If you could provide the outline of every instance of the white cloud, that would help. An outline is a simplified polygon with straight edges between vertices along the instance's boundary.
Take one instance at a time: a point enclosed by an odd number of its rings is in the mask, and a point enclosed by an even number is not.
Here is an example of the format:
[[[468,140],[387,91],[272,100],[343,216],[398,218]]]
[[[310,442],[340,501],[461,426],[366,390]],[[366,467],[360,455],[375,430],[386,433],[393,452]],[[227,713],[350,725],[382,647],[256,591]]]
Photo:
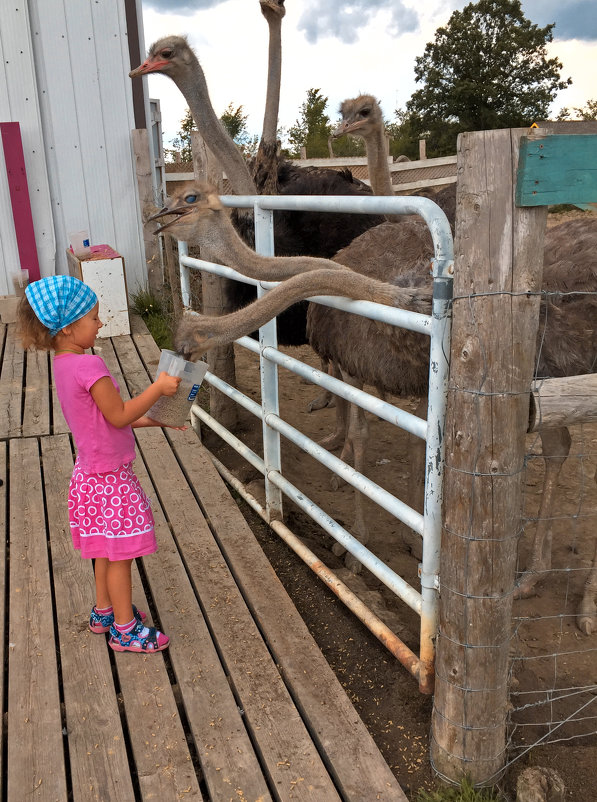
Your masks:
[[[396,107],[403,107],[417,86],[414,81],[415,58],[423,53],[426,43],[433,41],[436,29],[447,22],[454,8],[465,5],[461,0],[408,0],[398,3],[393,0],[345,0],[343,5],[357,12],[371,6],[371,12],[363,18],[355,18],[355,41],[346,44],[330,34],[333,18],[326,14],[321,22],[326,35],[309,42],[301,28],[301,20],[310,7],[316,15],[319,3],[307,6],[294,0],[288,3],[282,29],[283,57],[280,125],[289,128],[298,117],[308,89],[317,87],[329,100],[327,111],[331,119],[335,119],[340,101],[364,92],[373,94],[380,100],[385,116],[392,119]],[[193,12],[166,15],[145,4],[143,17],[146,46],[166,34],[186,34],[203,67],[216,113],[221,114],[230,103],[243,106],[251,133],[261,133],[267,72],[268,28],[256,0],[189,0],[188,5],[200,9]],[[549,56],[558,56],[565,66],[561,75],[573,77],[574,85],[560,94],[553,106],[554,112],[563,106],[582,106],[597,94],[593,84],[597,68],[597,42],[569,40],[554,42],[549,47]],[[187,105],[175,85],[165,76],[149,76],[149,94],[160,99],[166,142],[175,136]],[[416,31],[396,32],[396,12],[416,8],[419,23]],[[328,0],[327,10],[340,7]],[[574,0],[577,7],[587,0]]]

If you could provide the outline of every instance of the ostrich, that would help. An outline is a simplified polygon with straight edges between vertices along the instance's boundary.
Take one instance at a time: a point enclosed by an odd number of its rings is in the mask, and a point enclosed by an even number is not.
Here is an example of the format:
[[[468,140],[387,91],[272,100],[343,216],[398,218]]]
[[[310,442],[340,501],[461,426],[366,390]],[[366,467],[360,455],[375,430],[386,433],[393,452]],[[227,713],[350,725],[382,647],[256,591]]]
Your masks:
[[[391,331],[388,340],[374,324],[341,311],[310,304],[308,314],[308,334],[311,345],[321,358],[340,367],[344,380],[356,386],[371,384],[381,393],[425,395],[427,376],[413,370],[408,354],[394,354],[393,364],[380,370],[380,354],[391,348]],[[551,309],[550,323],[554,317],[568,317],[567,323],[551,329],[538,353],[538,372],[540,376],[555,377],[593,372],[597,356],[597,338],[593,334],[591,346],[585,349],[580,344],[578,334],[594,316],[595,301],[589,296],[572,295],[542,304],[542,320]],[[546,231],[543,286],[550,299],[553,293],[595,291],[597,287],[592,267],[597,239],[597,222],[593,219],[565,223]],[[567,429],[543,430],[540,434],[546,466],[541,509],[529,567],[520,581],[516,596],[524,597],[532,594],[541,574],[551,566],[551,509],[561,467],[569,452],[571,438]],[[334,135],[352,134],[362,137],[366,144],[372,185],[376,194],[387,194],[391,189],[390,175],[383,145],[381,111],[373,96],[364,95],[341,104],[342,120]],[[390,280],[409,260],[397,260],[401,238],[410,231],[386,223],[367,232],[336,255],[339,262],[381,280]],[[363,410],[338,399],[336,431],[322,442],[330,449],[343,443],[342,459],[347,460],[352,450],[355,468],[362,472],[367,426]],[[597,544],[595,566],[589,575],[578,621],[579,627],[588,634],[596,625],[595,596],[597,592]],[[455,187],[449,186],[433,199],[442,203],[453,229],[455,214]],[[430,238],[419,228],[412,231],[411,248],[420,243],[419,263],[425,265],[425,248],[432,255]],[[366,541],[367,535],[361,497],[356,490],[356,529]],[[415,495],[415,472],[411,469],[409,479],[411,498]],[[359,566],[349,554],[346,563],[353,570]],[[341,555],[343,548],[335,543],[334,552]],[[358,352],[348,344],[359,342]],[[422,414],[423,401],[417,413]]]
[[[168,230],[181,238],[201,243],[208,236],[212,247],[227,249],[233,266],[259,278],[285,281],[261,299],[238,312],[217,319],[187,315],[177,333],[177,348],[188,358],[196,359],[207,349],[230,341],[253,330],[290,303],[317,294],[332,294],[381,302],[429,314],[431,290],[424,268],[430,257],[430,246],[409,221],[401,226],[385,223],[381,228],[391,228],[403,245],[403,263],[408,263],[397,277],[394,256],[381,252],[373,255],[373,261],[386,262],[389,281],[378,280],[381,271],[355,259],[354,271],[341,260],[351,255],[348,248],[333,261],[304,257],[261,257],[240,241],[213,187],[191,181],[153,219],[174,216],[159,230]],[[547,297],[542,300],[537,345],[537,374],[548,378],[594,372],[597,355],[597,333],[586,325],[597,313],[597,293],[597,277],[592,267],[597,236],[597,219],[566,222],[546,231],[544,285]],[[380,325],[366,319],[344,313],[345,321],[335,322],[337,334],[330,352],[320,349],[336,362],[349,382],[354,383],[353,376],[366,374],[366,382],[388,386],[390,375],[400,373],[395,392],[426,393],[429,343],[425,335]],[[542,431],[544,456],[556,455],[557,459],[548,459],[541,511],[529,569],[520,583],[519,595],[530,595],[542,572],[550,567],[550,510],[559,472],[568,454],[570,442],[568,429]],[[579,627],[588,634],[597,627],[597,553],[595,563],[588,577],[577,620]],[[352,442],[356,444],[357,463],[362,463],[365,440],[357,416],[351,412]]]
[[[200,133],[216,156],[227,175],[235,194],[259,194],[258,187],[238,149],[217,118],[210,101],[204,73],[195,54],[184,37],[168,36],[153,43],[144,63],[129,73],[132,78],[155,72],[169,76],[176,84],[184,96]],[[381,221],[381,217],[343,213],[279,212],[275,213],[276,248],[279,255],[305,254],[330,258],[341,248],[365,230]],[[340,171],[324,168],[299,168],[287,162],[281,162],[277,172],[278,194],[331,195],[368,195],[372,193],[366,185],[355,180],[348,170]],[[279,79],[271,78],[267,94],[268,104],[264,120],[268,148],[272,145],[271,122],[273,115],[270,109],[276,99],[275,85],[279,86]],[[277,49],[270,46],[270,63],[274,58]],[[251,236],[241,229],[241,235],[251,243]],[[270,67],[269,76],[276,75],[276,67]],[[263,175],[264,167],[258,166],[258,174]],[[306,342],[303,330],[301,343]]]

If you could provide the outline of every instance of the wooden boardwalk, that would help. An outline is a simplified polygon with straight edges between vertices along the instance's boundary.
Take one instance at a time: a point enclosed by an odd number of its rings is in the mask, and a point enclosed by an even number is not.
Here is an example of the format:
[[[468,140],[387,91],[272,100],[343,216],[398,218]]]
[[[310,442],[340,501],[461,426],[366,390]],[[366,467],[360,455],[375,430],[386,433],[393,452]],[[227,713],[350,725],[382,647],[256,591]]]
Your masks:
[[[0,657],[4,666],[0,681],[3,721],[0,738],[0,800],[47,802],[118,802],[196,800],[215,802],[294,801],[406,802],[406,797],[290,600],[194,432],[138,429],[136,471],[153,504],[159,552],[136,562],[133,600],[172,639],[168,651],[148,656],[111,652],[104,636],[90,633],[87,626],[94,590],[91,564],[73,551],[68,524],[66,496],[74,449],[51,387],[51,365],[48,355],[22,352],[12,325],[0,325],[2,360],[0,383],[0,534],[5,547],[0,564]],[[99,350],[120,386],[123,397],[140,392],[154,373],[160,352],[142,323],[135,321],[133,335],[98,341]]]

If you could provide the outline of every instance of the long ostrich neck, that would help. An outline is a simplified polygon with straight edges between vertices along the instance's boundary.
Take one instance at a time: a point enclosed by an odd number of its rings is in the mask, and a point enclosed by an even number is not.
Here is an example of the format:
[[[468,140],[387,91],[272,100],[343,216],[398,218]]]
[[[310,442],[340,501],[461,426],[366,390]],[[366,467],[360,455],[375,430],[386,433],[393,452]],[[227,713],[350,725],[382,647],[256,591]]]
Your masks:
[[[267,19],[269,28],[268,78],[262,135],[253,167],[253,175],[260,194],[273,195],[278,193],[278,183],[277,179],[279,158],[277,140],[277,129],[281,80],[281,18],[277,17],[273,20],[270,15]]]
[[[377,130],[365,139],[367,151],[368,169],[373,195],[394,196],[387,156],[385,134],[383,125]]]
[[[322,258],[304,256],[282,257],[268,257],[257,254],[240,239],[225,211],[217,211],[199,218],[192,240],[200,245],[203,252],[207,252],[214,259],[220,259],[249,277],[265,280],[278,281],[300,273],[304,273],[320,269],[344,273],[349,272],[349,268],[335,262]]]
[[[281,81],[281,17],[272,18],[268,18],[269,34],[268,75],[265,110],[264,115],[261,142],[276,145]]]
[[[231,342],[258,328],[292,304],[304,299],[318,295],[344,296],[353,299],[366,300],[407,309],[429,315],[432,293],[431,288],[420,288],[398,287],[352,272],[340,274],[335,271],[322,269],[308,274],[294,276],[283,282],[257,301],[238,311],[228,315],[212,317],[192,315],[184,319],[178,331],[177,340],[180,349],[192,352],[195,358],[205,351]]]
[[[211,103],[203,71],[197,59],[193,58],[192,68],[189,73],[178,78],[176,82],[181,92],[186,99],[197,127],[207,145],[213,152],[225,172],[235,194],[244,195],[257,194],[256,186],[251,176],[248,168],[240,152],[221,124],[215,113]]]

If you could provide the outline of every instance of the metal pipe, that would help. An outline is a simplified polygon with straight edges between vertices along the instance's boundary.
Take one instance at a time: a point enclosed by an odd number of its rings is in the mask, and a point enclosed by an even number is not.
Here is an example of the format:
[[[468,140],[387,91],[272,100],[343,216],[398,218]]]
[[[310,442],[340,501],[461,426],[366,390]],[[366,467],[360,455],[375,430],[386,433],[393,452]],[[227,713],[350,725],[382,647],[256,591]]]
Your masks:
[[[419,672],[419,659],[413,651],[374,613],[342,582],[332,570],[328,567],[312,552],[303,543],[284,523],[278,520],[268,521],[266,511],[259,502],[246,488],[211,452],[207,452],[215,467],[225,480],[277,534],[318,577],[322,581],[326,584],[343,603],[401,663],[417,679]]]
[[[348,483],[410,527],[419,534],[423,534],[424,519],[421,514],[363,475],[282,419],[274,413],[266,413],[265,423],[273,430],[281,434],[335,473],[344,478]],[[218,390],[236,401],[257,417],[264,420],[264,413],[261,406],[238,390],[209,372],[205,374],[205,379]],[[195,404],[192,409],[200,418],[202,410]]]
[[[260,361],[260,371],[263,449],[265,468],[265,492],[268,521],[283,518],[283,503],[281,490],[270,482],[269,476],[272,471],[281,471],[281,448],[279,432],[268,423],[269,414],[279,418],[279,399],[277,366],[263,357],[263,350],[267,347],[277,349],[277,324],[274,317],[259,329]],[[274,256],[274,239],[273,212],[261,209],[255,204],[254,217],[256,251],[265,256]],[[258,285],[257,290],[258,299],[262,297],[268,292]]]
[[[188,257],[188,245],[186,242],[178,241],[178,251],[180,268],[180,277],[182,301],[183,307],[187,308],[191,307],[190,274],[190,271],[185,263],[185,257]]]
[[[431,320],[429,316],[419,313],[369,301],[360,301],[344,298],[340,296],[313,296],[305,300],[345,311],[392,325],[396,325],[430,336]],[[265,289],[272,289],[281,282],[261,281],[247,277],[232,268],[192,257],[186,256],[180,261],[185,267],[203,270],[210,273]]]

